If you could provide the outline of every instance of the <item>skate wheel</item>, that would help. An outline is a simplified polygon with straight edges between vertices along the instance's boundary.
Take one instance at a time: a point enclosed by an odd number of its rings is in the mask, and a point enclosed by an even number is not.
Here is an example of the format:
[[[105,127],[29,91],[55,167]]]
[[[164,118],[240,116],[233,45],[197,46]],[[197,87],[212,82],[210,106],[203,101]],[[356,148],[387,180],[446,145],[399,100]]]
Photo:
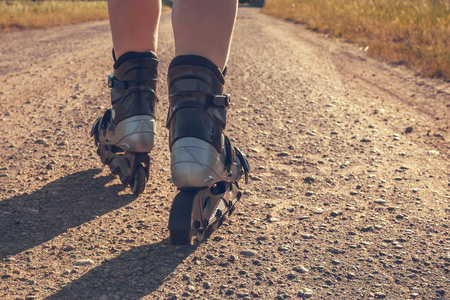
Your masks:
[[[142,194],[145,189],[145,186],[147,181],[147,177],[146,172],[144,168],[141,164],[139,164],[136,169],[134,178],[133,182],[130,186],[131,191],[136,195]]]
[[[204,233],[196,230],[170,230],[170,239],[172,244],[177,245],[193,245],[199,243],[203,240],[204,236]]]

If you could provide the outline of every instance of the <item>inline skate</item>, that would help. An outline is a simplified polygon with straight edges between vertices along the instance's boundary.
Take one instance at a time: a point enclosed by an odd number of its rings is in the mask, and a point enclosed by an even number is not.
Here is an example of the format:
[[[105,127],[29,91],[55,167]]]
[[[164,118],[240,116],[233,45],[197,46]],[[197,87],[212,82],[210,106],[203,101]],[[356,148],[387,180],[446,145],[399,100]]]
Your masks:
[[[169,220],[170,239],[172,244],[194,244],[202,241],[205,235],[211,233],[234,211],[236,202],[241,198],[238,182],[243,176],[248,181],[249,164],[244,153],[232,145],[227,137],[223,134],[226,124],[226,111],[230,104],[230,96],[223,93],[224,75],[216,65],[204,57],[192,55],[177,56],[170,65],[168,74],[169,94],[169,100],[170,104],[166,126],[169,130],[169,143],[171,154],[171,163],[172,181],[179,190],[172,204]]]
[[[124,186],[130,186],[131,191],[137,195],[142,194],[149,177],[150,158],[149,154],[154,146],[154,138],[156,131],[155,117],[157,100],[156,90],[158,59],[155,53],[147,52],[128,52],[119,57],[114,63],[114,73],[108,76],[108,85],[111,89],[111,100],[112,108],[108,110],[94,122],[91,133],[98,147],[97,152],[103,164],[108,165],[112,173],[118,176]]]

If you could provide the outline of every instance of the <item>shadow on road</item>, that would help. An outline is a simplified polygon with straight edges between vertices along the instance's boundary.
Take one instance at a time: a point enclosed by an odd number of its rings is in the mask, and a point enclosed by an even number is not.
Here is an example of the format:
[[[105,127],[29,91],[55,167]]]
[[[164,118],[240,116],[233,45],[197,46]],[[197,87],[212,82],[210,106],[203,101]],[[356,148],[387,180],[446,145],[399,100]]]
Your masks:
[[[25,194],[0,201],[0,259],[34,247],[50,240],[70,228],[76,227],[99,216],[119,208],[135,200],[137,196],[131,195],[117,195],[123,189],[123,185],[104,186],[114,178],[110,176],[96,176],[101,172],[100,168],[75,173],[50,183],[31,194]]]
[[[72,282],[53,295],[46,298],[46,300],[101,299],[115,299],[115,296],[121,299],[126,299],[130,300],[139,299],[155,291],[163,284],[166,279],[171,278],[173,271],[192,253],[197,249],[193,246],[172,246],[168,238],[160,243],[142,246],[133,249],[126,252],[111,260],[103,262],[100,266],[94,268],[77,280]],[[167,295],[171,292],[167,290]]]

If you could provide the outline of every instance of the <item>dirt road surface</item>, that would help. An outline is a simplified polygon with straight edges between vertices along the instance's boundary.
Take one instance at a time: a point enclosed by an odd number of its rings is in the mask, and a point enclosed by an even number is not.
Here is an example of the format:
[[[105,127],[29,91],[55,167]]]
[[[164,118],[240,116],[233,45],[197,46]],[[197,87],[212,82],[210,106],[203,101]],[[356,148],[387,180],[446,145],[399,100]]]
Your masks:
[[[56,28],[0,34],[0,299],[255,299],[450,299],[450,183],[450,83],[437,80],[420,78],[404,68],[373,60],[359,47],[306,30],[302,26],[282,21],[260,14],[257,8],[240,9],[225,89],[234,97],[226,132],[235,143],[248,154],[252,169],[250,184],[243,186],[244,194],[235,214],[206,241],[195,247],[171,246],[167,226],[171,203],[177,191],[170,183],[168,133],[164,126],[167,110],[166,73],[174,52],[169,13],[163,13],[160,34],[160,73],[157,147],[152,152],[151,180],[144,194],[135,198],[100,162],[89,134],[92,123],[109,105],[106,77],[112,67],[110,32],[107,20]]]

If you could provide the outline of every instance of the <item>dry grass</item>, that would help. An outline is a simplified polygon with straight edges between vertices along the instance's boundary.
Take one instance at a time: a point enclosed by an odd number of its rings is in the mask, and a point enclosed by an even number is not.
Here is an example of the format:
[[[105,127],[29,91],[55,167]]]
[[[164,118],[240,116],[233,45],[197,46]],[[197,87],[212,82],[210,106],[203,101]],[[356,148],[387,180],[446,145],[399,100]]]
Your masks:
[[[279,17],[307,24],[311,29],[326,33],[358,43],[364,47],[368,46],[370,53],[377,57],[381,57],[393,63],[401,64],[405,63],[420,73],[425,75],[450,79],[450,2],[446,0],[266,0],[263,12]]]
[[[6,31],[63,25],[95,20],[108,19],[107,1],[41,1],[34,2],[27,0],[0,0],[0,31]],[[163,0],[163,5],[162,10],[170,10],[170,6],[167,5],[167,0]]]
[[[39,1],[35,2],[27,1],[2,1],[0,4],[0,31],[8,31],[18,29],[25,29],[77,23],[87,21],[104,19],[108,18],[107,3],[102,1]]]

